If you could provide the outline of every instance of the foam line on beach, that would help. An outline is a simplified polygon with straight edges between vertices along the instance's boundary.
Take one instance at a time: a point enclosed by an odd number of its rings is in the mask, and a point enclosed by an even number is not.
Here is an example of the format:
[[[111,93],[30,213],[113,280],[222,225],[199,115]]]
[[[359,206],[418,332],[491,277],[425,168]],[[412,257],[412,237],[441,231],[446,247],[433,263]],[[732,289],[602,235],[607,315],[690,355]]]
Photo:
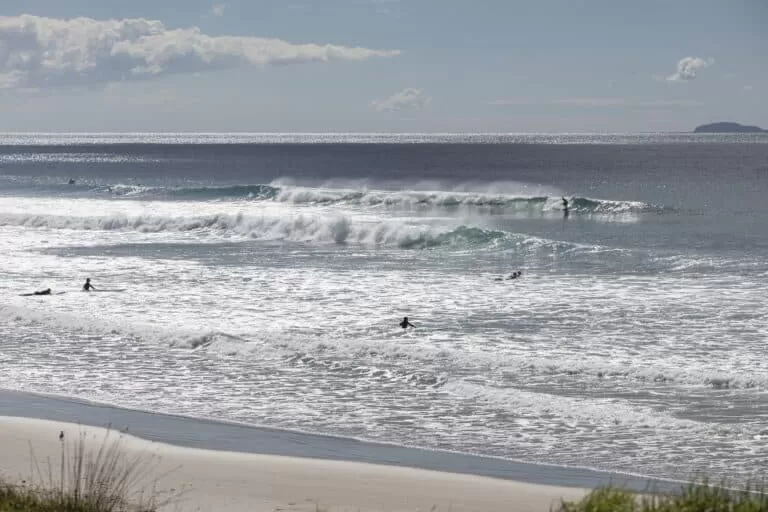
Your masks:
[[[178,499],[161,508],[167,510],[228,511],[317,510],[392,510],[414,511],[435,508],[462,511],[544,511],[561,499],[577,500],[585,494],[585,489],[540,485],[475,476],[363,463],[184,448],[141,439],[114,431],[62,422],[3,416],[0,420],[0,473],[10,481],[26,479],[33,458],[42,464],[45,460],[58,461],[62,450],[58,432],[63,432],[65,441],[71,442],[83,436],[89,448],[95,450],[107,439],[119,439],[122,451],[129,457],[139,455],[153,460],[145,480],[152,483],[156,493],[173,495],[183,489]]]
[[[651,488],[663,491],[677,490],[680,484],[592,470],[521,462],[502,459],[368,442],[352,439],[163,414],[126,409],[79,400],[12,391],[0,390],[0,416],[24,417],[99,427],[110,427],[145,440],[189,448],[341,461],[370,463],[503,479],[539,485],[562,487],[591,488],[612,484],[640,491]]]

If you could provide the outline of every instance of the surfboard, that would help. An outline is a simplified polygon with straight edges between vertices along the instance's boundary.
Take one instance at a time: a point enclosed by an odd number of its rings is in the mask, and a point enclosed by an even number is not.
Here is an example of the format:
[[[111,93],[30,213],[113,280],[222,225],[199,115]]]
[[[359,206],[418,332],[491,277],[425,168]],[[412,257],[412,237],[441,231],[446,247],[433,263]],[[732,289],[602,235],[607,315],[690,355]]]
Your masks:
[[[86,292],[89,292],[87,293],[104,292],[124,292],[127,290],[125,289],[93,289]],[[81,291],[85,291],[87,290],[83,290]]]
[[[54,292],[56,293],[46,294],[39,294],[31,293],[19,294],[19,296],[40,296],[42,297],[52,295],[62,295],[68,292]]]

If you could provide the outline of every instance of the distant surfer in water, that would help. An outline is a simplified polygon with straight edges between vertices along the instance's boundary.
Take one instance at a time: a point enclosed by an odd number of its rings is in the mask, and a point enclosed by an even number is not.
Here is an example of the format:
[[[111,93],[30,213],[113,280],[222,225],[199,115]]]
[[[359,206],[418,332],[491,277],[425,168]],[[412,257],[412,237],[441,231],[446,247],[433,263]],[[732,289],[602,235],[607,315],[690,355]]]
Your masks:
[[[516,272],[514,272],[506,279],[509,280],[516,279],[520,277],[522,274],[521,270]]]
[[[69,186],[70,185],[74,185],[76,183],[74,179],[70,178],[68,181]]]
[[[30,293],[21,294],[21,296],[37,296],[52,295],[52,292],[50,288],[47,289]]]
[[[415,326],[409,322],[408,317],[404,317],[402,321],[401,321],[399,325],[404,329],[406,329],[410,326],[415,328]]]
[[[91,279],[89,278],[87,278],[85,283],[83,286],[83,291],[86,291],[95,290],[95,287],[90,283]]]
[[[564,215],[566,218],[569,214],[569,204],[568,200],[564,197],[562,197],[562,200]]]

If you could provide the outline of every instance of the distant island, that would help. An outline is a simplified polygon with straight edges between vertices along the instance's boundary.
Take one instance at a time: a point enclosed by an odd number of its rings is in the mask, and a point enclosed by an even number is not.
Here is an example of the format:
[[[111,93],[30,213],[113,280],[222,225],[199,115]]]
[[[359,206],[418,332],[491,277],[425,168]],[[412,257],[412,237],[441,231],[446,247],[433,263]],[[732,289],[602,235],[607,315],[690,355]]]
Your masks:
[[[702,125],[695,128],[694,133],[757,133],[768,132],[768,131],[756,126],[743,125],[733,122],[718,122],[714,123]]]

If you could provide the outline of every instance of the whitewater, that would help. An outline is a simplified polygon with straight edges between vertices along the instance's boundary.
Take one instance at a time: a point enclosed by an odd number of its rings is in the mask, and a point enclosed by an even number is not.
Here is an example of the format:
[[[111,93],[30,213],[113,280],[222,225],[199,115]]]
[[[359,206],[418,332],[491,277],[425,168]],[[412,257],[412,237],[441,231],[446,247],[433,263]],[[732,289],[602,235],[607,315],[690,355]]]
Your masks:
[[[503,458],[681,479],[700,474],[744,480],[757,475],[768,460],[768,364],[765,357],[768,283],[768,138],[764,136],[663,135],[556,136],[147,134],[51,135],[0,135],[0,388],[68,396],[133,408]],[[46,287],[65,294],[47,297],[19,296]],[[79,292],[87,276],[102,293]],[[397,323],[406,315],[416,327],[405,331]],[[520,279],[506,280],[513,271],[523,271]]]

